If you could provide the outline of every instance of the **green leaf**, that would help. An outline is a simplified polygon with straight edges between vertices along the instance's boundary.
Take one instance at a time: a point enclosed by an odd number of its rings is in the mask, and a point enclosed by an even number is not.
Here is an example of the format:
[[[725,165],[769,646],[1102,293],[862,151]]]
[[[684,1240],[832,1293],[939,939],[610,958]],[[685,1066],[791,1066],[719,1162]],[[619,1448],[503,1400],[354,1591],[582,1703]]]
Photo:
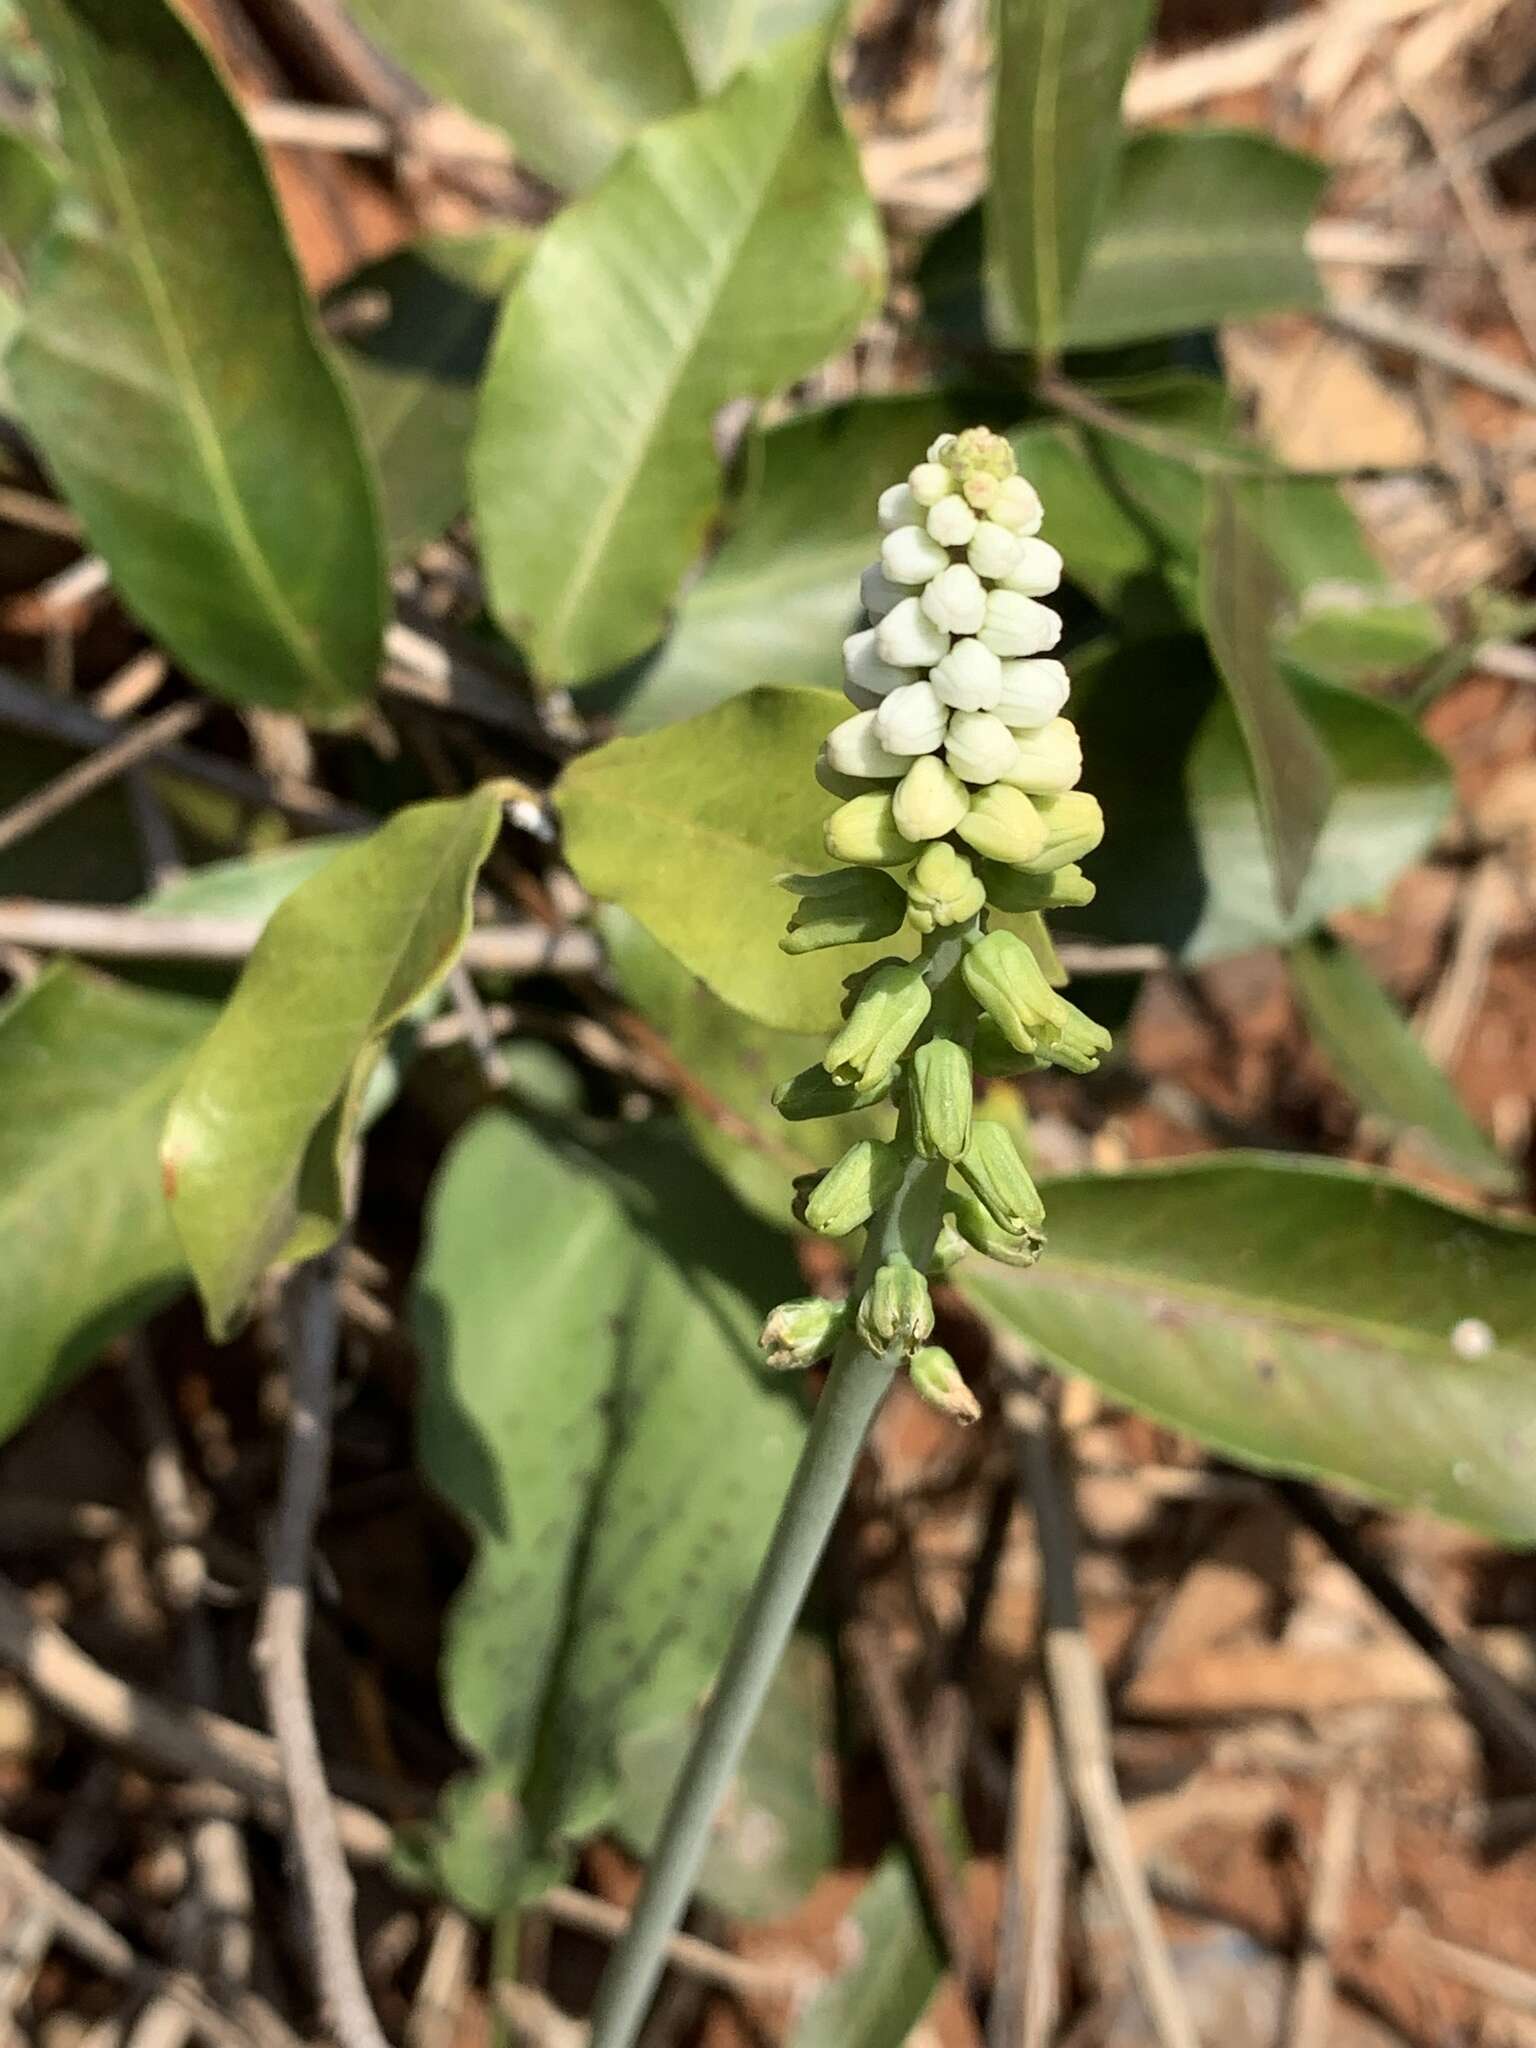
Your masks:
[[[419,0],[355,0],[355,16],[397,63],[433,91],[509,134],[519,156],[548,183],[575,192],[593,185],[644,126],[691,103],[696,94],[688,61],[665,0],[509,0],[457,0],[451,6],[434,6]]]
[[[1397,1506],[1431,1509],[1510,1543],[1536,1543],[1536,1232],[1429,1199],[1386,1177],[1335,1164],[1259,1154],[1185,1162],[1113,1177],[1064,1180],[1046,1186],[1048,1252],[1027,1276],[980,1263],[963,1269],[966,1291],[1064,1369],[1085,1374],[1126,1402],[1251,1465],[1344,1483]],[[1467,1318],[1488,1325],[1494,1341],[1486,1356],[1470,1357],[1451,1334]]]
[[[282,902],[266,927],[231,998],[181,1084],[167,1119],[161,1157],[171,1208],[216,1341],[229,1335],[261,1274],[274,1260],[312,1255],[332,1240],[341,1221],[340,1179],[371,1069],[386,1031],[447,976],[470,926],[472,885],[498,830],[503,794],[493,783],[462,799],[416,805],[398,813],[376,833],[344,849]]]
[[[1519,1178],[1468,1114],[1447,1077],[1429,1060],[1397,1008],[1353,948],[1322,931],[1290,949],[1288,956],[1293,982],[1310,1027],[1331,1067],[1362,1108],[1393,1132],[1422,1142],[1441,1162],[1476,1185],[1498,1194],[1518,1192]]]
[[[1279,906],[1242,735],[1201,642],[1189,637],[1135,642],[1074,667],[1073,714],[1082,734],[1089,783],[1103,803],[1109,832],[1087,867],[1099,890],[1095,904],[1058,921],[1065,929],[1114,940],[1160,941],[1192,963],[1299,938],[1337,910],[1374,900],[1427,849],[1452,805],[1451,777],[1445,760],[1400,712],[1351,691],[1298,675],[1293,686],[1330,758],[1337,791],[1295,910],[1288,916]]]
[[[1297,695],[1277,664],[1272,641],[1273,627],[1286,591],[1282,577],[1261,536],[1265,486],[1214,478],[1209,483],[1201,576],[1201,608],[1211,649],[1230,696],[1246,746],[1282,914],[1294,915],[1334,793],[1333,766]]]
[[[917,2038],[918,2024],[937,1987],[944,1965],[909,1857],[900,1848],[887,1851],[844,1924],[849,1938],[842,1946],[853,1959],[812,1998],[787,2037],[786,2048],[899,2048]]]
[[[61,176],[57,162],[36,140],[14,127],[0,123],[0,243],[18,267],[49,220],[60,192]]]
[[[666,0],[702,93],[715,92],[753,57],[809,27],[827,20],[837,0]]]
[[[372,484],[337,373],[321,347],[258,151],[202,46],[163,0],[28,0],[28,15],[58,74],[64,143],[81,192],[37,253],[25,325],[9,361],[25,420],[132,610],[201,683],[238,702],[272,704],[324,720],[345,714],[372,690],[387,599]]]
[[[766,1919],[790,1913],[800,1906],[816,1881],[837,1863],[841,1817],[826,1793],[827,1773],[835,1768],[836,1722],[833,1674],[826,1646],[816,1635],[802,1630],[792,1638],[753,1728],[734,1785],[715,1816],[695,1890],[716,1909],[737,1918]],[[621,1747],[622,1786],[613,1828],[645,1856],[657,1836],[668,1800],[693,1738],[693,1721],[684,1719],[631,1738]]]
[[[248,856],[208,863],[186,871],[159,886],[143,905],[159,914],[226,916],[268,919],[288,896],[328,865],[345,847],[360,843],[356,838],[339,837],[311,837]]]
[[[889,1136],[890,1112],[884,1109],[792,1122],[781,1117],[771,1102],[772,1087],[821,1059],[827,1037],[770,1029],[726,1005],[623,911],[610,908],[601,918],[604,940],[624,996],[661,1035],[689,1082],[677,1092],[680,1116],[694,1144],[743,1202],[780,1228],[788,1226],[790,1181],[805,1171],[831,1166],[859,1138]]]
[[[210,1005],[131,988],[73,965],[55,966],[0,1012],[0,1092],[7,1109],[0,1123],[0,1224],[6,1249],[0,1268],[0,1340],[6,1364],[0,1383],[0,1437],[9,1436],[119,1334],[165,1303],[185,1284],[185,1263],[162,1198],[155,1147],[167,1103],[213,1013]]]
[[[488,1912],[535,1896],[564,1869],[568,1848],[614,1815],[625,1742],[694,1708],[712,1677],[774,1520],[804,1429],[793,1393],[768,1385],[756,1361],[755,1333],[765,1309],[797,1286],[785,1239],[745,1215],[674,1135],[637,1130],[600,1157],[565,1150],[499,1111],[479,1117],[455,1144],[433,1190],[427,1247],[415,1285],[415,1320],[423,1357],[421,1457],[428,1478],[477,1537],[476,1566],[450,1617],[443,1675],[445,1706],[456,1733],[483,1768],[450,1791],[435,1860],[442,1880],[474,1910]]]
[[[502,293],[525,261],[535,239],[529,229],[501,224],[464,235],[431,235],[356,273],[333,291],[327,306],[342,328],[339,356],[352,390],[365,438],[379,474],[386,545],[392,561],[405,561],[456,518],[468,500],[465,464],[476,412],[479,381]]]
[[[1053,355],[1067,336],[1067,312],[1113,179],[1121,139],[1119,107],[1126,76],[1149,23],[1151,0],[999,0],[997,59],[991,142],[991,180],[985,204],[988,301],[994,330],[1002,343]]]
[[[1260,134],[1231,130],[1142,133],[1129,139],[1119,159],[1114,188],[1071,301],[1064,340],[1074,348],[1100,348],[1154,336],[1200,329],[1286,307],[1311,307],[1320,301],[1319,283],[1305,248],[1305,233],[1330,175],[1325,166]]]
[[[842,639],[859,625],[858,577],[878,552],[874,505],[880,491],[904,475],[940,431],[964,424],[951,404],[938,397],[867,400],[794,419],[749,440],[745,465],[750,481],[724,543],[683,597],[667,641],[622,701],[621,722],[626,731],[641,731],[702,710],[760,682],[790,682],[842,688]]]
[[[628,910],[661,944],[726,1002],[774,1029],[824,1034],[837,1024],[844,977],[874,959],[903,949],[900,937],[877,946],[839,947],[790,959],[778,949],[792,901],[775,883],[780,874],[828,869],[820,828],[836,804],[814,780],[812,769],[821,740],[848,711],[845,700],[817,690],[758,688],[692,719],[636,738],[619,738],[573,761],[557,787],[568,858],[587,890]]]
[[[828,83],[824,34],[799,36],[745,72],[713,102],[649,129],[600,190],[552,223],[509,296],[493,349],[471,461],[471,479],[493,609],[545,683],[578,683],[641,652],[654,640],[719,501],[722,479],[710,437],[713,415],[728,399],[764,396],[802,376],[848,341],[878,298],[884,274],[880,230]]]

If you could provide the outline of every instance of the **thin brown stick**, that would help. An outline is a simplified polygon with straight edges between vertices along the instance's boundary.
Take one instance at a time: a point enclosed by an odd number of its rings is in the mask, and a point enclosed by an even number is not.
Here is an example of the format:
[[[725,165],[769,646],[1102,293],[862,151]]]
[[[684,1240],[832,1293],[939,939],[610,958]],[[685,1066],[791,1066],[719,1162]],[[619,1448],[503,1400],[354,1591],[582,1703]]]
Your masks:
[[[1102,1672],[1082,1629],[1076,1587],[1077,1538],[1068,1487],[1059,1464],[1065,1453],[1053,1415],[1038,1396],[1021,1387],[1009,1395],[1006,1412],[1017,1445],[1023,1487],[1033,1506],[1041,1557],[1044,1628],[1043,1655],[1066,1772],[1100,1876],[1124,1923],[1130,1940],[1133,1968],[1152,2027],[1162,2048],[1198,2048],[1197,2039],[1143,1870],[1135,1855],[1114,1774],[1111,1730]]]
[[[1465,341],[1450,331],[1380,300],[1334,301],[1321,316],[1325,322],[1357,338],[1422,358],[1461,379],[1536,411],[1536,377],[1527,371]]]
[[[1289,2027],[1289,2048],[1327,2048],[1334,1995],[1333,1953],[1345,1909],[1356,1858],[1362,1799],[1360,1781],[1350,1774],[1332,1783],[1326,1800],[1307,1910],[1303,1947],[1293,1982]]]
[[[207,705],[191,700],[174,704],[141,723],[31,793],[0,814],[0,852],[7,849],[134,765],[161,751],[192,729],[207,715]]]
[[[117,1818],[114,1800],[119,1772],[110,1760],[98,1756],[71,1797],[48,1854],[46,1874],[70,1896],[82,1896],[111,1847]],[[24,2038],[16,2019],[17,2010],[28,1997],[56,1933],[53,1916],[45,1899],[33,1898],[0,1923],[0,2043],[5,2048],[20,2048]]]
[[[1536,2016],[1536,1974],[1500,1958],[1432,1935],[1415,1914],[1405,1914],[1386,1929],[1384,1938],[1405,1955],[1417,1958],[1443,1975],[1518,2012]]]
[[[369,1996],[356,1943],[353,1884],[333,1811],[309,1690],[307,1651],[311,1555],[329,1469],[334,1372],[341,1322],[337,1292],[341,1245],[299,1267],[288,1284],[286,1303],[290,1323],[289,1420],[278,1506],[270,1547],[268,1579],[253,1652],[288,1791],[292,1839],[307,1902],[318,1984],[341,2048],[388,2048]]]
[[[988,2019],[988,2048],[1048,2048],[1059,2018],[1061,1941],[1064,1927],[1069,1844],[1067,1805],[1048,1705],[1038,1684],[1031,1684],[1024,1693],[1018,1719],[1008,1833],[999,1969]]]

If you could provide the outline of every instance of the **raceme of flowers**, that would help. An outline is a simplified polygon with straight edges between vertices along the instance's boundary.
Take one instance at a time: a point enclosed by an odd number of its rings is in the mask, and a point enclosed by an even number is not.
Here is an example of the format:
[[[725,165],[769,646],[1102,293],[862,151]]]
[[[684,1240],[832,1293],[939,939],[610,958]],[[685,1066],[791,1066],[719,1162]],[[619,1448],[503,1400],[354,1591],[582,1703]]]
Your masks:
[[[832,872],[783,878],[800,899],[782,944],[788,953],[889,938],[906,926],[922,937],[917,959],[893,957],[852,978],[844,1018],[822,1061],[777,1089],[774,1101],[790,1120],[895,1102],[900,1115],[892,1140],[858,1142],[826,1174],[807,1176],[796,1209],[810,1228],[837,1237],[868,1227],[868,1250],[849,1300],[786,1303],[770,1315],[762,1339],[770,1364],[799,1367],[850,1341],[904,1361],[919,1393],[961,1421],[980,1412],[948,1354],[933,1345],[928,1280],[973,1247],[1016,1265],[1033,1264],[1043,1247],[1043,1204],[1006,1125],[973,1114],[973,1075],[1009,1076],[1051,1065],[1088,1073],[1109,1047],[1109,1035],[1057,992],[1025,937],[988,923],[988,911],[1027,912],[1087,904],[1095,893],[1077,863],[1101,841],[1104,821],[1095,798],[1077,788],[1084,765],[1077,730],[1063,714],[1071,685],[1054,649],[1062,621],[1043,600],[1059,587],[1062,558],[1040,535],[1045,510],[1003,437],[981,426],[938,438],[911,472],[879,496],[880,554],[860,580],[868,625],[844,641],[846,693],[856,710],[830,733],[815,767],[819,782],[842,800],[824,827]]]

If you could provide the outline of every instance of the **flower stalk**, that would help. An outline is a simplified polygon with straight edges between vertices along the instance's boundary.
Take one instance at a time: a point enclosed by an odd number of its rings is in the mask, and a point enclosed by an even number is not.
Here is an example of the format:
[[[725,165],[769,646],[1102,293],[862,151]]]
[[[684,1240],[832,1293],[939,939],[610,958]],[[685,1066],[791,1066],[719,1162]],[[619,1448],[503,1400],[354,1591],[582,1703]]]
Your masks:
[[[1058,587],[1062,558],[1038,536],[1044,509],[1003,436],[976,427],[941,439],[879,502],[881,553],[859,584],[869,623],[845,642],[846,690],[855,712],[831,733],[815,766],[818,782],[842,799],[824,827],[831,872],[783,878],[799,901],[782,944],[787,954],[915,934],[916,957],[897,952],[851,978],[843,1022],[821,1061],[775,1091],[780,1113],[796,1121],[889,1103],[897,1112],[891,1137],[857,1141],[827,1173],[805,1177],[794,1208],[809,1228],[830,1236],[867,1235],[846,1301],[783,1303],[764,1324],[764,1355],[775,1368],[803,1367],[830,1353],[832,1366],[774,1534],[672,1800],[629,1929],[606,1970],[593,2015],[592,2048],[632,2048],[660,1975],[666,1940],[684,1910],[705,1850],[710,1822],[733,1774],[830,1534],[872,1420],[898,1371],[920,1397],[962,1425],[981,1414],[952,1357],[935,1343],[929,1283],[974,1249],[1014,1266],[1031,1266],[1044,1248],[1044,1205],[1007,1126],[975,1113],[975,1078],[1056,1066],[1089,1073],[1109,1047],[1108,1035],[1053,988],[1025,934],[990,919],[1090,901],[1094,890],[1077,865],[1103,835],[1098,803],[1076,787],[1083,763],[1076,730],[1062,714],[1071,686],[1054,648],[1062,622],[1042,600]]]

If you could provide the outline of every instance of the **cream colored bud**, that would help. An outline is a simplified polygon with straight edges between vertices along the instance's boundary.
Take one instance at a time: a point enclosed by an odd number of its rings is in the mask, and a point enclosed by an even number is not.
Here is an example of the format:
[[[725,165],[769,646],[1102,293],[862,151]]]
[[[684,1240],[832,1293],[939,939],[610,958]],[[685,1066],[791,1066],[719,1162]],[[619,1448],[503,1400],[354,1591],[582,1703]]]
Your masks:
[[[988,592],[975,572],[965,564],[955,564],[945,568],[924,587],[920,599],[921,608],[931,620],[949,633],[960,635],[976,633],[983,622]]]
[[[878,700],[890,691],[911,679],[909,672],[882,659],[877,646],[877,629],[870,628],[849,636],[842,643],[845,676],[850,695],[856,690],[873,700]]]
[[[956,444],[958,436],[951,431],[940,435],[930,444],[926,452],[926,460],[931,463],[942,464],[948,451]]]
[[[912,495],[921,506],[930,507],[955,490],[955,479],[942,463],[924,462],[909,472],[907,483]]]
[[[988,514],[995,503],[1001,491],[1001,479],[988,472],[976,472],[967,477],[962,486],[963,493],[968,503],[980,514]]]
[[[1019,560],[1001,581],[1005,589],[1031,597],[1048,595],[1059,587],[1063,569],[1063,560],[1059,550],[1040,538],[1029,537],[1019,541]]]
[[[905,589],[891,582],[884,574],[879,564],[871,564],[860,576],[860,598],[862,606],[872,623],[877,623],[909,593]]]
[[[1056,645],[1062,633],[1062,621],[1056,613],[1033,599],[1008,589],[995,589],[988,593],[985,619],[979,635],[983,642],[1002,658],[1007,659],[1031,656],[1045,652]]]
[[[948,651],[951,637],[923,612],[918,597],[903,598],[874,628],[876,648],[882,663],[905,669],[928,669]]]
[[[1047,837],[1041,852],[1028,861],[1032,873],[1042,874],[1075,863],[1093,850],[1103,839],[1104,823],[1101,807],[1091,793],[1074,790],[1065,793],[1040,797],[1035,805],[1046,825]]]
[[[892,778],[901,776],[907,768],[907,760],[889,753],[880,743],[876,731],[876,711],[870,708],[840,723],[827,737],[825,744],[827,762],[839,774],[862,779]]]
[[[989,518],[1017,534],[1029,536],[1037,533],[1043,521],[1043,507],[1038,494],[1025,478],[1016,475],[1005,480],[989,510]]]
[[[969,797],[963,784],[936,754],[923,754],[912,763],[893,795],[893,811],[897,828],[906,839],[916,842],[942,839],[962,821],[969,807]]]
[[[1002,780],[1020,790],[1035,794],[1054,795],[1073,789],[1081,778],[1083,763],[1081,744],[1077,730],[1069,720],[1059,717],[1041,728],[1016,734],[1018,757]]]
[[[922,523],[925,509],[918,504],[907,483],[902,482],[890,487],[881,493],[877,502],[878,523],[885,533],[904,525]]]
[[[967,558],[971,567],[981,576],[995,581],[1007,577],[1020,559],[1022,544],[1018,536],[991,519],[984,519],[977,523],[968,544]]]
[[[993,709],[1015,731],[1046,725],[1060,713],[1070,694],[1070,679],[1062,662],[1051,658],[1023,658],[1003,662],[1001,693]]]
[[[949,565],[948,552],[919,525],[899,527],[886,535],[881,543],[881,567],[886,577],[894,583],[905,586],[924,585]]]
[[[1001,693],[1003,664],[975,638],[958,639],[931,671],[930,680],[939,699],[955,711],[988,711],[994,709]]]
[[[926,527],[930,536],[947,548],[965,547],[971,540],[977,525],[976,515],[959,495],[951,493],[934,504],[927,513]]]
[[[885,697],[876,712],[876,727],[880,743],[892,753],[909,756],[933,752],[943,743],[949,714],[927,680],[923,679],[903,686]]]
[[[1017,754],[1017,741],[1007,726],[990,713],[957,711],[951,716],[945,738],[946,760],[963,781],[973,785],[985,785],[997,781],[1011,766]]]

